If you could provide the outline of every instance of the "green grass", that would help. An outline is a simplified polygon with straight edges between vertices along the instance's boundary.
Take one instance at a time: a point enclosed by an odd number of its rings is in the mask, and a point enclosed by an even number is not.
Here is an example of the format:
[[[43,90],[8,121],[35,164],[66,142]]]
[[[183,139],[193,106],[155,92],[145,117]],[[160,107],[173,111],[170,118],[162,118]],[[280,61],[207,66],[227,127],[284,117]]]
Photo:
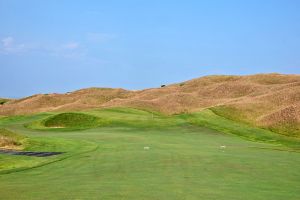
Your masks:
[[[36,115],[0,119],[0,126],[22,134],[29,138],[26,149],[38,151],[62,151],[67,153],[61,155],[45,158],[36,158],[21,156],[0,155],[0,199],[139,199],[186,199],[190,200],[207,199],[249,200],[258,199],[267,200],[300,199],[300,155],[297,151],[298,139],[277,137],[273,142],[274,133],[234,122],[218,116],[209,110],[192,114],[169,116],[128,108],[116,108],[112,109],[84,111],[85,114],[110,121],[105,126],[69,131],[60,130],[52,131],[45,129],[41,130],[25,128],[23,124],[29,124],[47,119],[57,115],[57,113],[47,113]],[[226,149],[220,149],[224,144]],[[149,150],[143,149],[150,146]]]
[[[50,117],[44,121],[44,125],[47,127],[60,127],[64,128],[81,127],[92,127],[97,126],[100,121],[101,123],[100,119],[94,116],[81,113],[62,113],[60,114],[55,115],[51,117]]]
[[[53,129],[74,130],[91,128],[95,127],[102,126],[109,124],[109,121],[105,119],[94,116],[89,114],[82,113],[78,113],[72,112],[74,113],[59,113],[41,120],[34,121],[25,125],[28,128],[45,130]]]

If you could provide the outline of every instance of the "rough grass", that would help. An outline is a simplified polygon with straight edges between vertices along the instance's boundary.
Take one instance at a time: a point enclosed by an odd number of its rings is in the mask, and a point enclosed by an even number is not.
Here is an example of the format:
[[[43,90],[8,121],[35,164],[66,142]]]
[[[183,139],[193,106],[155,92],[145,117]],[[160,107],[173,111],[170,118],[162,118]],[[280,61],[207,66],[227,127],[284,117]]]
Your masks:
[[[264,112],[260,108],[253,106],[248,108],[249,110],[246,108],[243,109],[232,106],[228,106],[222,105],[224,106],[219,106],[210,108],[214,113],[218,115],[234,121],[252,126],[260,127],[282,135],[290,136],[295,137],[300,137],[300,123],[297,119],[297,115],[299,115],[298,110],[284,109],[283,111],[272,114],[266,116],[268,117],[264,117],[264,120],[256,120],[262,114],[258,112]],[[266,123],[262,122],[266,121]]]
[[[19,134],[13,132],[4,128],[0,128],[0,148],[11,148],[9,149],[21,148],[24,142],[25,137]]]
[[[2,105],[9,101],[9,99],[0,98],[0,105]]]
[[[220,116],[222,116],[228,119],[238,122],[246,123],[250,123],[253,122],[253,118],[250,117],[246,115],[238,109],[237,108],[223,105],[222,106],[218,106],[210,108],[214,113]]]
[[[194,125],[205,127],[219,131],[224,133],[233,134],[251,141],[264,142],[280,145],[291,148],[295,150],[300,150],[300,139],[277,134],[269,130],[267,130],[242,123],[239,123],[217,115],[211,110],[204,110],[197,113],[182,115],[187,121]]]

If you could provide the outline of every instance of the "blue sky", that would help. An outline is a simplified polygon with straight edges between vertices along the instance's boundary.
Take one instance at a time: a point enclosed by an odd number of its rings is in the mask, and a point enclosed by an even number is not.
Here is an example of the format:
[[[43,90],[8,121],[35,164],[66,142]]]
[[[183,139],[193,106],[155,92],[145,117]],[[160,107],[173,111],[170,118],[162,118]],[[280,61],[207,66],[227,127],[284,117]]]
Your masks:
[[[237,0],[146,0],[73,1],[57,0],[42,1],[0,0],[0,67],[1,73],[0,86],[0,97],[20,97],[38,93],[65,92],[87,87],[120,87],[130,89],[141,89],[151,87],[158,87],[162,84],[178,82],[205,75],[216,74],[246,74],[278,72],[300,74],[300,0],[248,0],[243,1]]]

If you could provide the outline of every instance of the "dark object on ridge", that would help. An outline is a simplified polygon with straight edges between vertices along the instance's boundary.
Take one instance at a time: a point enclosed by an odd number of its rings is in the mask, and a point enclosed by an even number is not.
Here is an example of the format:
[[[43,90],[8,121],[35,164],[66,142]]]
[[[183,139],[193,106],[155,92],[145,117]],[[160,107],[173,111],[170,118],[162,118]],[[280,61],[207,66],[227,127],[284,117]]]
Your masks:
[[[161,88],[167,86],[165,85],[161,85]]]

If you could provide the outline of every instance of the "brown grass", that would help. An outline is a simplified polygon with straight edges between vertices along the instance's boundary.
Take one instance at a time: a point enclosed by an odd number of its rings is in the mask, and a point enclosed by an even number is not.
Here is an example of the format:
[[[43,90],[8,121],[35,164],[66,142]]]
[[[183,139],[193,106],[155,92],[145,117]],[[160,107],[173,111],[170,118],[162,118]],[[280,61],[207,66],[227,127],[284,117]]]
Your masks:
[[[29,97],[8,102],[0,107],[0,115],[8,115],[25,114],[49,111],[58,111],[62,110],[67,111],[95,108],[123,106],[146,109],[151,109],[169,114],[198,111],[205,108],[215,107],[214,111],[218,114],[235,120],[266,128],[269,128],[280,133],[289,135],[300,136],[299,129],[299,125],[300,79],[300,75],[264,74],[244,76],[207,76],[177,84],[173,84],[162,88],[156,88],[137,91],[129,91],[121,89],[93,88],[85,89],[65,94],[36,95]]]
[[[21,149],[22,147],[22,142],[25,138],[25,137],[10,131],[6,129],[0,128],[0,148],[5,149]]]

